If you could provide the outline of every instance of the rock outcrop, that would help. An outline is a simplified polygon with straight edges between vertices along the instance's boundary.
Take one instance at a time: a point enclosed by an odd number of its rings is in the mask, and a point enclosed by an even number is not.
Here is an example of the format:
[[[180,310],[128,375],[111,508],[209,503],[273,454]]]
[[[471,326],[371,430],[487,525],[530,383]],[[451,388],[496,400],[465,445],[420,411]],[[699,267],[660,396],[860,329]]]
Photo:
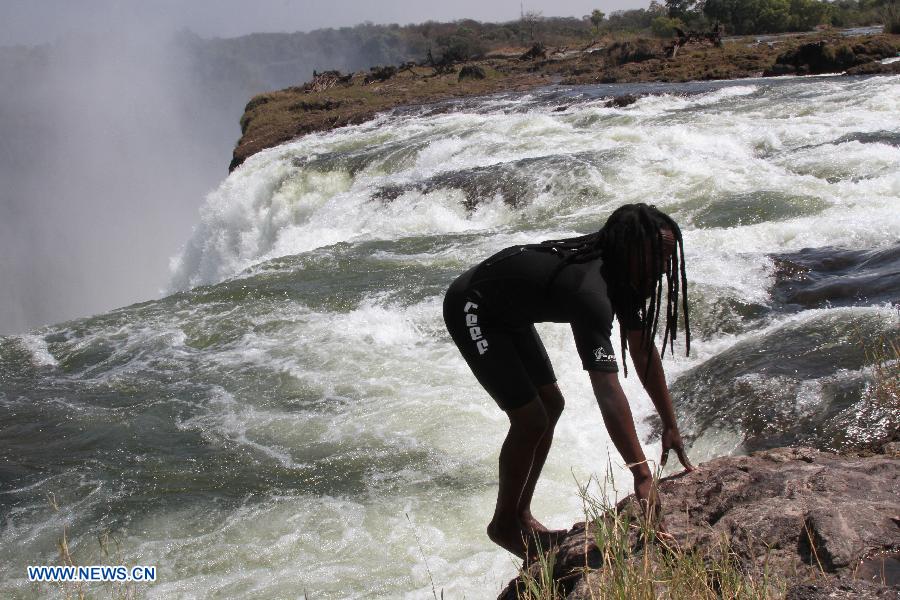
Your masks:
[[[893,44],[881,38],[867,40],[856,43],[850,43],[842,39],[828,39],[802,45],[781,54],[766,75],[776,75],[797,74],[801,75],[833,73],[839,73],[856,68],[855,72],[868,73],[874,69],[879,73],[884,66],[879,61],[896,56],[898,48]]]
[[[695,472],[662,480],[658,486],[666,527],[682,552],[710,556],[721,551],[723,539],[736,562],[738,572],[759,580],[764,572],[793,600],[836,598],[900,598],[898,574],[900,551],[900,443],[887,444],[882,455],[850,456],[831,454],[808,448],[780,448],[739,457],[719,458],[704,464]],[[596,543],[597,522],[575,524],[554,550],[553,576],[563,597],[574,600],[603,596],[595,583],[605,560]],[[522,594],[524,578],[516,578],[499,597],[510,600]],[[629,541],[635,556],[641,553],[641,537],[635,530]],[[635,510],[631,496],[619,503],[617,511]],[[538,577],[542,565],[532,562],[524,571]]]

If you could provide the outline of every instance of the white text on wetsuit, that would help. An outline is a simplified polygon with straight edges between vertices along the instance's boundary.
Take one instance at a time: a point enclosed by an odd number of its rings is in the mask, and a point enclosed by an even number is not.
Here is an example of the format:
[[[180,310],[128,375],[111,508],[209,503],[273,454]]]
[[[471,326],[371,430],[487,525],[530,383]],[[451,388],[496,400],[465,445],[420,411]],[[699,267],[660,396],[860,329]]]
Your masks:
[[[472,340],[476,342],[476,346],[480,355],[486,353],[488,346],[488,342],[483,338],[480,326],[478,326],[478,316],[473,311],[478,309],[478,305],[472,302],[467,302],[463,309],[466,314],[466,323]]]

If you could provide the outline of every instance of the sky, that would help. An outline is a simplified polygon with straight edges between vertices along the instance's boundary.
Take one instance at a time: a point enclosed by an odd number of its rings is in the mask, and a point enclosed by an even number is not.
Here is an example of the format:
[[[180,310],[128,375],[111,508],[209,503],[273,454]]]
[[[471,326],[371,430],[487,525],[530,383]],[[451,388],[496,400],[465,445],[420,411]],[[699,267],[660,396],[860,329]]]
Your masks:
[[[519,17],[521,10],[539,12],[545,16],[583,16],[598,8],[607,13],[617,10],[648,7],[649,0],[463,0],[433,2],[418,0],[253,0],[72,0],[1,0],[0,5],[0,45],[33,45],[53,41],[70,33],[108,33],[116,30],[122,22],[140,20],[148,30],[158,30],[163,33],[187,28],[204,37],[232,37],[255,32],[283,32],[308,31],[316,28],[350,26],[363,22],[409,24],[430,20],[443,21],[471,18],[481,21],[510,21]]]

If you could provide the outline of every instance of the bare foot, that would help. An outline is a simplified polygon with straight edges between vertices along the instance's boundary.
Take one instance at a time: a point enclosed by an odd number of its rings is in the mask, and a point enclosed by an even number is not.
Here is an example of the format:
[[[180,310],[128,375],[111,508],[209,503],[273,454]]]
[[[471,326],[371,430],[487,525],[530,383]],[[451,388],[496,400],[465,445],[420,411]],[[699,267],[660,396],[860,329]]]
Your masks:
[[[546,532],[551,531],[541,523],[531,514],[530,509],[519,513],[519,521],[527,528],[536,532]]]
[[[523,526],[534,535],[543,536],[547,539],[555,540],[563,536],[563,535],[569,531],[565,529],[551,530],[545,526],[535,518],[533,516],[529,510],[519,514],[519,519]]]
[[[522,559],[533,558],[538,555],[538,547],[543,553],[555,546],[558,546],[562,538],[567,534],[569,530],[549,530],[531,516],[530,523],[526,524],[519,520],[494,519],[487,527],[487,535],[493,542]],[[532,523],[537,524],[536,528]]]
[[[491,541],[510,552],[516,556],[524,560],[527,554],[526,541],[527,537],[524,532],[522,524],[516,520],[501,520],[495,519],[487,526],[487,534]]]
[[[635,476],[634,481],[635,496],[645,516],[650,517],[654,520],[658,519],[660,514],[660,505],[658,496],[653,489],[653,478],[649,475],[644,476]]]

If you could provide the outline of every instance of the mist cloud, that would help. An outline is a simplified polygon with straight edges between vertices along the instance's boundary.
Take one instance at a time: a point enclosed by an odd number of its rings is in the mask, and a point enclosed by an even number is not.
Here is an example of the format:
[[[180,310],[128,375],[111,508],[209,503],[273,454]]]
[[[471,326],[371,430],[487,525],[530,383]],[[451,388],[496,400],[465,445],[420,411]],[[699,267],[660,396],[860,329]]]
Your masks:
[[[185,68],[188,60],[169,36],[162,41],[134,30],[102,35],[73,36],[37,49],[3,49],[0,79],[4,91],[0,101],[0,230],[0,332],[12,332],[157,296],[168,278],[167,262],[188,236],[202,197],[224,174],[232,146],[238,135],[239,108],[230,114],[207,102]]]

